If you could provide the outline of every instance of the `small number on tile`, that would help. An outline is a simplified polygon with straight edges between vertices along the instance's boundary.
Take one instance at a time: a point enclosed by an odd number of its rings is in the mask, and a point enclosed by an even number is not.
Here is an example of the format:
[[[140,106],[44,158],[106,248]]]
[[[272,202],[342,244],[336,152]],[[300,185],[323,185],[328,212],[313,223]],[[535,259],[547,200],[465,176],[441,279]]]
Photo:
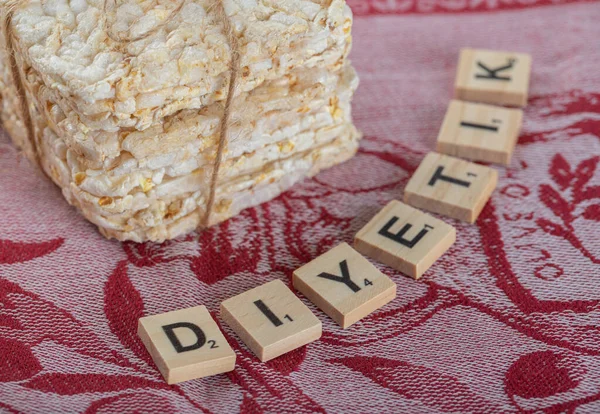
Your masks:
[[[346,328],[383,306],[394,298],[396,294],[396,285],[363,257],[346,243],[342,243],[293,272],[293,286],[333,319],[342,327]]]

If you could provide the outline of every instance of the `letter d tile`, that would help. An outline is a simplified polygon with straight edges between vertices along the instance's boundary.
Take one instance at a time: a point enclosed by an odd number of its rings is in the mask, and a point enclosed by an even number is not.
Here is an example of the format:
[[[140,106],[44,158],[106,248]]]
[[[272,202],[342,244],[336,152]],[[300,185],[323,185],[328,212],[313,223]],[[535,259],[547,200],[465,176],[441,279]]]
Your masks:
[[[205,306],[196,307],[140,318],[138,324],[138,334],[168,384],[173,384],[188,380],[217,374],[232,371],[235,366],[236,355],[229,345]]]

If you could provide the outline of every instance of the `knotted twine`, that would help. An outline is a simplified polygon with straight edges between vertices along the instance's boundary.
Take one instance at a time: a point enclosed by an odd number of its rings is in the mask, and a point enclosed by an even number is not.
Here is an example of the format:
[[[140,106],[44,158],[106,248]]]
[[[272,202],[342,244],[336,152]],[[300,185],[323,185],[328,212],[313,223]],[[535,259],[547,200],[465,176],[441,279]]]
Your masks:
[[[209,226],[210,218],[215,202],[216,191],[218,176],[227,139],[229,126],[240,63],[239,43],[230,20],[224,9],[223,0],[216,0],[213,5],[216,9],[217,15],[223,26],[231,52],[230,71],[228,91],[220,123],[216,157],[211,171],[209,191],[205,213],[198,227],[202,229]],[[41,156],[35,138],[34,128],[24,85],[17,62],[12,22],[14,11],[20,6],[24,4],[29,0],[7,0],[2,25],[5,35],[11,73],[16,88],[23,120],[25,126],[30,147],[36,163],[41,167]],[[173,10],[167,19],[148,32],[134,38],[122,38],[113,34],[111,29],[107,27],[107,36],[117,43],[132,42],[145,39],[155,33],[171,21],[175,15],[182,10],[186,0],[182,0],[178,7]],[[105,0],[104,7],[105,15],[108,15],[108,2],[116,0]]]

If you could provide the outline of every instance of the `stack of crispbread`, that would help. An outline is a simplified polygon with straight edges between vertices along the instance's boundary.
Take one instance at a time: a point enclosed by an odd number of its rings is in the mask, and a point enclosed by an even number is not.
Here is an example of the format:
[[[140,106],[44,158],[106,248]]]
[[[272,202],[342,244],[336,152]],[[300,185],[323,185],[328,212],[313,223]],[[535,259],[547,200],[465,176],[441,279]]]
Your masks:
[[[32,159],[38,158],[45,172],[61,187],[65,198],[101,229],[102,234],[122,240],[157,241],[173,238],[206,224],[214,224],[276,196],[301,179],[349,158],[356,152],[359,136],[351,121],[350,100],[359,82],[347,59],[351,41],[351,12],[343,0],[222,0],[74,0],[17,1],[9,31],[3,34],[0,58],[3,124],[16,142]],[[222,19],[229,18],[241,57],[228,130],[208,223],[204,223],[231,72],[231,44]],[[19,95],[10,69],[6,36],[12,36],[12,48],[19,67],[34,128],[34,145],[30,141],[21,113]],[[10,8],[3,4],[3,20]]]

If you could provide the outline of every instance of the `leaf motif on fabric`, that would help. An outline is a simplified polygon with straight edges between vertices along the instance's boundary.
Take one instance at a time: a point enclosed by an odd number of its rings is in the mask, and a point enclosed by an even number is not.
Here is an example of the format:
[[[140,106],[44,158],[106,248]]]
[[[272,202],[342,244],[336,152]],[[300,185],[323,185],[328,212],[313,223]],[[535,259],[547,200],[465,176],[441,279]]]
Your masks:
[[[410,399],[415,399],[426,405],[444,410],[463,412],[476,412],[483,407],[494,407],[494,404],[481,397],[468,386],[455,377],[439,372],[427,367],[414,365],[407,362],[377,357],[357,356],[353,357],[330,359],[328,363],[342,364],[356,372],[360,373],[381,386]]]
[[[600,157],[596,156],[583,161],[578,165],[574,175],[575,175],[575,180],[573,186],[575,192],[578,193],[582,191],[582,190],[591,179],[593,177],[600,159]]]
[[[2,360],[0,364],[0,382],[6,382],[19,381],[30,378],[42,370],[42,366],[32,352],[29,347],[19,341],[7,338],[0,338],[0,353]]]
[[[151,358],[137,334],[138,319],[144,316],[144,306],[142,298],[131,282],[128,275],[126,261],[121,261],[109,277],[104,288],[104,309],[110,329],[118,338],[125,347],[132,350],[136,355],[151,366],[155,366]]]
[[[511,397],[518,396],[524,398],[545,398],[568,391],[576,387],[580,381],[580,373],[573,372],[571,365],[572,361],[566,356],[558,354],[550,350],[545,351],[538,351],[523,355],[512,364],[506,373],[505,380],[505,387],[507,394]]]
[[[10,241],[12,240],[0,240],[0,264],[10,264],[27,262],[36,258],[44,256],[53,252],[59,248],[64,242],[63,237],[45,242],[33,242],[29,243]]]
[[[99,346],[101,342],[96,334],[67,311],[58,307],[53,303],[42,299],[35,294],[25,290],[16,284],[0,278],[0,328],[2,335],[17,339],[31,347],[44,340],[51,339],[68,347],[78,353],[122,366],[131,367],[131,363],[116,351]]]
[[[554,182],[560,186],[561,190],[565,190],[569,185],[574,176],[570,170],[570,165],[564,157],[560,154],[556,154],[552,159],[550,167],[549,172]]]
[[[141,377],[129,375],[84,374],[76,374],[51,373],[39,375],[24,383],[22,386],[44,392],[62,395],[74,395],[92,392],[110,392],[128,389],[143,389],[147,388],[162,389],[169,388],[165,383],[151,380]]]
[[[585,219],[589,220],[598,221],[600,222],[600,204],[595,204],[593,205],[587,206],[582,215]]]
[[[253,355],[232,338],[222,329],[226,339],[237,354],[236,369],[227,374],[233,383],[239,385],[244,391],[244,399],[239,410],[247,412],[281,412],[281,407],[286,406],[294,407],[294,413],[325,413],[324,409],[307,395],[286,376],[287,369],[282,369],[283,373],[274,369],[267,363],[262,363]],[[272,365],[277,359],[270,361]],[[286,364],[289,366],[294,364]]]
[[[243,399],[239,409],[240,414],[260,414],[264,413],[261,407],[257,402],[249,393],[245,392],[244,393]]]
[[[287,353],[279,357],[264,363],[269,367],[273,369],[286,376],[299,369],[300,366],[306,357],[307,347],[303,346]]]
[[[223,280],[229,276],[243,271],[248,272],[254,272],[261,258],[261,250],[260,227],[257,220],[255,209],[248,209],[239,215],[223,223],[217,227],[214,227],[200,233],[198,237],[198,255],[188,256],[191,271],[204,283],[211,285]],[[234,244],[233,240],[238,240]]]
[[[538,218],[535,223],[545,232],[552,235],[564,238],[568,238],[568,231],[560,225],[547,219],[543,218]]]
[[[592,308],[598,305],[598,300],[575,300],[571,301],[551,300],[538,300],[531,292],[523,286],[514,271],[506,255],[504,243],[495,212],[496,208],[491,200],[483,210],[477,223],[479,227],[482,240],[482,245],[488,260],[490,272],[496,279],[496,284],[519,309],[526,314],[530,314],[538,312],[546,313],[563,311],[568,310],[579,313],[587,313]],[[539,218],[535,222],[547,233],[565,238],[573,244],[578,241],[571,238],[566,230],[557,224],[543,218]]]
[[[13,414],[21,414],[21,412],[17,410],[5,403],[1,402],[0,403],[0,409],[4,410],[6,413]]]
[[[561,218],[565,223],[569,223],[573,220],[571,213],[574,207],[562,197],[555,189],[548,185],[542,184],[540,187],[540,200],[552,211],[554,215]]]
[[[177,242],[173,241],[167,241],[161,244],[150,242],[143,243],[125,242],[122,245],[130,262],[136,266],[141,267],[150,267],[162,263],[167,263],[171,261],[176,260],[179,256],[171,254],[170,249]]]
[[[114,413],[125,414],[130,414],[139,413],[142,406],[144,411],[165,414],[178,412],[168,399],[160,395],[145,393],[127,393],[114,396],[106,397],[95,401],[86,409],[85,414],[110,414]]]

